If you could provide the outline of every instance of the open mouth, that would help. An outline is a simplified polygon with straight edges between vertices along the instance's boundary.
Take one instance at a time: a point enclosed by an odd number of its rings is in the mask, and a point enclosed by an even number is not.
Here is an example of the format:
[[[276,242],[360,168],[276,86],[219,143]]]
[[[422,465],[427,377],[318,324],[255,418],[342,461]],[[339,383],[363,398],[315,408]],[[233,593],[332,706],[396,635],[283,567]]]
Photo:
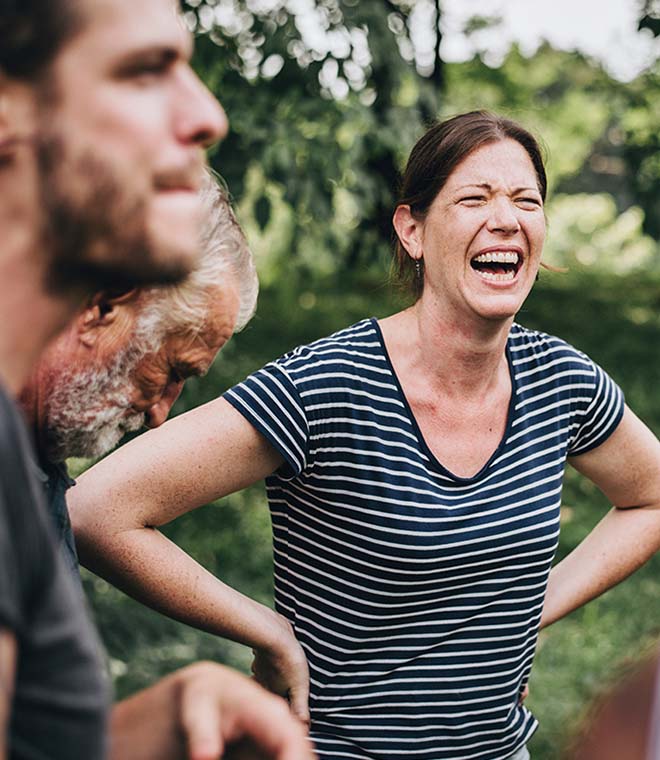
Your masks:
[[[489,251],[477,255],[470,262],[471,267],[483,278],[495,282],[505,282],[514,280],[522,264],[522,256],[518,253],[514,251]]]

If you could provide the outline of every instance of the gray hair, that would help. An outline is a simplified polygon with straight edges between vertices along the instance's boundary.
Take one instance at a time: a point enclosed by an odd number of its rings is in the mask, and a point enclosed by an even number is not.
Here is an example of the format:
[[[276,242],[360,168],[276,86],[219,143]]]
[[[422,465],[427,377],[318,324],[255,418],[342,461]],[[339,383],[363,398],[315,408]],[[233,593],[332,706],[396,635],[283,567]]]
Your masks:
[[[239,308],[234,331],[239,331],[248,323],[255,311],[259,285],[253,258],[246,239],[231,206],[228,193],[219,177],[208,169],[201,192],[203,214],[200,257],[195,267],[181,283],[159,288],[149,288],[145,290],[145,305],[139,317],[136,338],[138,342],[145,342],[156,348],[169,333],[186,331],[196,335],[204,329],[208,313],[210,291],[223,286],[228,278],[232,279],[239,295]]]

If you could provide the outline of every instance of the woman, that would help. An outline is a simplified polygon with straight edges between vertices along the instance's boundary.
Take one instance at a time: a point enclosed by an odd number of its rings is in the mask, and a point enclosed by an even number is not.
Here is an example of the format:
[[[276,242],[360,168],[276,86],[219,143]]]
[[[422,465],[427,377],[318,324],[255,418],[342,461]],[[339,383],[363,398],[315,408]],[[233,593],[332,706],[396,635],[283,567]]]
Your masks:
[[[594,362],[558,339],[524,329],[512,322],[536,279],[544,240],[546,176],[536,140],[516,123],[478,111],[431,127],[414,148],[404,175],[402,198],[394,214],[400,270],[411,271],[418,298],[412,307],[381,321],[369,319],[273,362],[219,399],[139,438],[90,471],[74,492],[73,517],[85,561],[142,600],[182,620],[253,646],[257,678],[277,692],[288,693],[294,712],[311,721],[311,735],[321,758],[401,758],[405,753],[426,760],[523,758],[536,721],[519,702],[530,671],[539,625],[553,622],[627,576],[660,546],[660,488],[660,443],[624,405],[620,390]],[[278,615],[221,584],[153,529],[178,515],[266,476],[273,521]],[[555,568],[546,584],[557,542],[562,474],[566,460],[600,487],[616,506],[578,549]]]

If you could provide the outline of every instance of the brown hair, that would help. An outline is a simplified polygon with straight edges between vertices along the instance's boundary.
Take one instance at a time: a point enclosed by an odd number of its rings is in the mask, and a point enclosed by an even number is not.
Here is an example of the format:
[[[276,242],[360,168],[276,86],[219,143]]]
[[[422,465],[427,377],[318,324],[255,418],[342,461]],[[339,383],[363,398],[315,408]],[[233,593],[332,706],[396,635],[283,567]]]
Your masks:
[[[80,30],[82,23],[82,12],[76,0],[4,0],[0,12],[0,72],[9,77],[30,82],[38,80],[44,75],[62,47]]]
[[[417,142],[411,152],[403,176],[397,206],[408,205],[414,218],[424,219],[432,203],[456,167],[471,153],[484,145],[506,139],[514,139],[527,151],[535,170],[540,193],[545,202],[547,187],[547,180],[541,148],[533,135],[516,122],[485,111],[473,111],[433,124]],[[416,276],[415,264],[397,237],[395,243],[393,270],[393,278],[418,299],[423,291],[423,277]]]

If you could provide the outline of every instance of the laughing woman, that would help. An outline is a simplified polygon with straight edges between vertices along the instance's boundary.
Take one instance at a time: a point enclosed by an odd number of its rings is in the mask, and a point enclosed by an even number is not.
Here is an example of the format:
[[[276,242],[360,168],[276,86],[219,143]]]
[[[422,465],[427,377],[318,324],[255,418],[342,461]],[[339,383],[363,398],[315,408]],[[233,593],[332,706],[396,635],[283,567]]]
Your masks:
[[[625,578],[660,546],[660,443],[624,404],[620,389],[591,359],[557,338],[523,328],[513,321],[536,279],[544,243],[546,176],[538,145],[528,131],[508,120],[478,111],[433,126],[415,146],[405,171],[402,196],[394,214],[399,270],[412,281],[415,305],[384,320],[368,319],[274,361],[214,402],[179,417],[127,445],[86,474],[72,494],[73,518],[85,562],[142,600],[171,615],[254,647],[256,677],[288,697],[302,719],[311,718],[310,733],[320,758],[451,760],[523,758],[536,721],[519,701],[530,672],[539,626],[556,620]],[[154,529],[180,514],[265,477],[274,529],[277,613],[253,602],[211,576]],[[581,545],[550,573],[558,536],[562,480],[566,461],[594,482],[616,506]]]

